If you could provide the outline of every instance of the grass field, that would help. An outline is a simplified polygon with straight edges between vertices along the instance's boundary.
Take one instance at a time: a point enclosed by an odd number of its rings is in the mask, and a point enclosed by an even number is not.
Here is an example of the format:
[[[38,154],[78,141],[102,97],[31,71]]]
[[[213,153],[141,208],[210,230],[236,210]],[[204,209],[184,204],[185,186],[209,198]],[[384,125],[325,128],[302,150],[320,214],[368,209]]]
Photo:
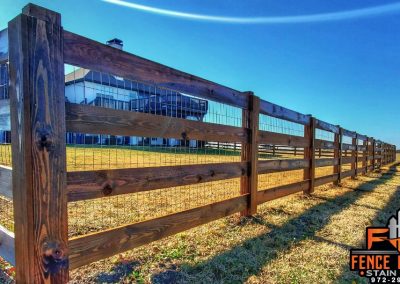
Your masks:
[[[240,219],[236,216],[225,218],[203,226],[82,268],[72,272],[72,283],[126,283],[139,282],[172,283],[176,282],[223,283],[241,282],[256,283],[308,283],[308,278],[325,284],[341,278],[345,282],[353,277],[345,268],[348,247],[360,244],[365,227],[370,222],[383,222],[386,210],[392,210],[393,205],[388,206],[392,197],[399,201],[396,186],[400,184],[398,176],[385,176],[378,179],[371,177],[361,177],[356,181],[346,180],[343,188],[320,187],[312,197],[305,197],[300,194],[274,201],[259,207],[258,216],[250,219]],[[239,195],[239,179],[225,181],[173,188],[74,203],[69,203],[69,227],[70,237],[156,217]],[[240,157],[236,151],[196,151],[192,149],[167,149],[156,151],[145,149],[136,149],[77,147],[67,147],[68,170],[88,170],[104,168],[116,168],[158,166],[240,161]],[[259,188],[263,189],[302,180],[303,174],[302,170],[264,175],[260,175]],[[328,167],[325,174],[330,174],[333,167]],[[5,153],[8,149],[0,149],[0,153]]]

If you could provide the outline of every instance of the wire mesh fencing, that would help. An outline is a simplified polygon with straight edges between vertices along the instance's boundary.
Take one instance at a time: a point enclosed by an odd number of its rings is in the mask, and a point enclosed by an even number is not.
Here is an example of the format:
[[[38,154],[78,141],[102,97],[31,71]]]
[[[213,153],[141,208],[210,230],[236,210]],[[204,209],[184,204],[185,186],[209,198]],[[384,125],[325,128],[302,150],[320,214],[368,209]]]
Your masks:
[[[193,140],[181,138],[161,137],[119,136],[83,133],[67,133],[67,171],[106,170],[111,169],[157,167],[236,162],[241,161],[241,143]],[[238,127],[242,127],[242,109],[184,94],[173,90],[133,81],[109,74],[92,71],[73,66],[66,66],[66,78],[65,87],[66,101],[70,103],[91,105],[95,107],[110,108],[125,111],[137,112],[149,114]],[[75,236],[105,229],[128,223],[143,221],[190,209],[195,207],[217,202],[240,195],[240,178],[201,183],[193,185],[173,187],[97,199],[69,203],[69,235]]]

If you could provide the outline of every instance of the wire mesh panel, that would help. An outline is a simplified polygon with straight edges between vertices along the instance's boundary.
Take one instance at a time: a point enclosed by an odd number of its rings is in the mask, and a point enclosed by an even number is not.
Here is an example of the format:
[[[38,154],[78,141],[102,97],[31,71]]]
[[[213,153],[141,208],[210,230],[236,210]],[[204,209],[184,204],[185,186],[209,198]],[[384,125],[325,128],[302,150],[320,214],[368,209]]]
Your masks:
[[[333,159],[334,157],[334,150],[332,149],[325,149],[325,148],[321,146],[322,147],[316,147],[315,150],[315,158],[316,160],[321,159]],[[334,142],[334,140],[335,134],[331,132],[324,130],[316,128],[315,135],[315,139],[316,139],[329,142]],[[317,178],[325,176],[334,174],[334,167],[332,166],[324,166],[322,167],[317,167],[315,170],[315,178]]]
[[[67,171],[76,171],[173,166],[235,162],[241,161],[241,143],[193,140],[183,138],[127,136],[81,133],[67,133]],[[242,127],[242,109],[217,102],[200,98],[173,90],[133,81],[107,74],[66,65],[65,95],[67,103],[84,104],[101,108],[108,108],[125,111],[145,113],[154,116],[161,116],[238,127]],[[160,189],[92,200],[73,202],[69,203],[69,236],[74,236],[113,227],[124,224],[142,221],[216,202],[240,195],[240,177],[226,180]]]
[[[10,113],[9,98],[8,87],[8,63],[0,64],[0,166],[10,169],[12,160],[11,159],[11,138]],[[14,230],[13,207],[12,200],[0,194],[0,225],[1,225],[12,231]]]
[[[259,114],[259,130],[288,135],[293,136],[304,137],[304,125],[263,114]],[[303,159],[304,155],[304,147],[297,147],[275,144],[259,144],[258,159],[261,160],[272,160],[295,159]],[[259,175],[258,180],[258,189],[263,190],[297,182],[303,180],[304,174],[304,170],[294,170],[290,171],[284,171]]]

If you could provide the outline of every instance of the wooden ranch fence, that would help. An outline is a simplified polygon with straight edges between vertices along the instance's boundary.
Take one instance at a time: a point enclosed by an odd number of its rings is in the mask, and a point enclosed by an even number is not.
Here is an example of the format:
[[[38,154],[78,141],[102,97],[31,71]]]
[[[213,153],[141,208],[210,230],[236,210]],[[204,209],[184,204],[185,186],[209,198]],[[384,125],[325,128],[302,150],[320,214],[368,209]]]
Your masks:
[[[12,167],[0,167],[1,196],[13,200],[14,216],[14,233],[0,226],[0,255],[16,266],[16,279],[18,283],[35,282],[67,283],[70,270],[238,212],[245,216],[257,213],[257,206],[268,201],[299,192],[311,194],[317,186],[328,183],[340,184],[342,179],[373,171],[395,160],[395,146],[262,100],[251,92],[241,92],[139,57],[62,29],[60,14],[29,3],[8,25],[8,29],[0,33],[0,61],[8,66],[8,97],[2,103],[10,107],[12,152]],[[66,171],[66,132],[199,140],[210,144],[228,143],[234,149],[240,149],[240,161],[229,162],[83,171]],[[241,126],[192,120],[157,114],[114,109],[66,101],[65,90],[64,63],[121,77],[127,80],[138,81],[161,88],[175,90],[191,96],[241,109]],[[179,186],[219,181],[239,177],[240,194],[234,197],[155,218],[78,236],[68,237],[68,203]],[[302,180],[283,185],[262,188],[258,180],[261,175],[301,170]],[[262,127],[262,116],[299,126],[299,135]],[[315,173],[323,166],[333,170],[330,174],[319,176]],[[263,159],[263,155],[274,157]]]

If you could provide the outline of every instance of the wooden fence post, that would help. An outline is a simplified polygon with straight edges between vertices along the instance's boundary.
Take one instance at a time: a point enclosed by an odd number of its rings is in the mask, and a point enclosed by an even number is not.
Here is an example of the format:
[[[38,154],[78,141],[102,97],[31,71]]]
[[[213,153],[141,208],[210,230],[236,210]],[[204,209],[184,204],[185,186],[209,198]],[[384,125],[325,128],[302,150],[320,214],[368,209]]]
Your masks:
[[[249,96],[249,105],[247,110],[243,110],[242,121],[242,127],[249,129],[249,134],[248,142],[242,146],[242,161],[247,162],[248,166],[247,176],[243,176],[241,179],[241,194],[250,194],[247,209],[241,212],[241,216],[247,216],[254,215],[257,211],[257,202],[258,178],[258,135],[259,123],[260,103],[260,99],[251,92],[248,92]]]
[[[357,171],[358,155],[357,150],[358,152],[358,136],[356,132],[354,138],[352,138],[352,145],[354,148],[351,153],[354,160],[351,164],[351,170],[354,171],[351,177],[354,180],[357,175]]]
[[[64,84],[63,36],[60,14],[29,4],[23,9],[23,13],[11,21],[8,26],[9,42],[10,86],[10,102],[12,134],[13,186],[15,233],[16,283],[68,283],[68,253],[66,178],[65,109]]]
[[[340,185],[341,181],[341,173],[342,157],[341,159],[342,153],[342,129],[339,125],[338,127],[339,129],[339,133],[335,133],[334,136],[334,143],[335,147],[334,152],[334,159],[338,161],[335,162],[334,169],[334,173],[338,175],[336,180],[334,181],[334,185]]]
[[[363,147],[364,147],[363,151],[362,166],[363,170],[362,174],[365,175],[367,173],[367,169],[368,153],[368,143],[369,139],[370,138],[366,137],[366,140],[363,141]]]
[[[305,127],[304,134],[305,138],[309,140],[309,147],[304,149],[304,158],[309,160],[309,168],[305,169],[304,172],[304,180],[309,180],[309,185],[308,190],[304,191],[305,194],[310,194],[314,192],[315,182],[315,118],[310,115],[310,123],[311,124],[303,126]]]
[[[372,171],[374,171],[376,166],[375,156],[376,146],[376,142],[374,141],[376,141],[373,137],[372,144]]]

